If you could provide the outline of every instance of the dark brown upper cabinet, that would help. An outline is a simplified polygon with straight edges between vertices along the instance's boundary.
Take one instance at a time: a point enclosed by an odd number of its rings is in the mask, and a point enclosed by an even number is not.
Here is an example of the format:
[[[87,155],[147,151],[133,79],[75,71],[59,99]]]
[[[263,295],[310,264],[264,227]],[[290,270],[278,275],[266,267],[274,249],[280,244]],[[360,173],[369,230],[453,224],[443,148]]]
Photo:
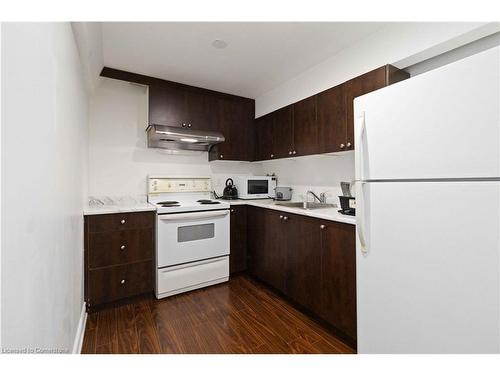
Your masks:
[[[293,155],[296,156],[308,155],[318,153],[318,140],[317,111],[317,96],[313,96],[297,102],[293,106],[293,132],[294,146]]]
[[[219,125],[217,130],[223,133],[226,141],[213,147],[209,154],[209,160],[230,160],[249,161],[254,160],[254,101],[250,99],[244,99],[228,97],[219,98],[216,109],[218,111]]]
[[[151,85],[149,88],[149,121],[148,119],[149,124],[160,125],[175,126],[179,127],[188,123],[187,102],[185,92],[173,87],[165,85]]]
[[[390,65],[386,65],[312,96],[263,116],[273,119],[272,139],[265,144],[272,144],[271,152],[261,154],[257,153],[255,160],[266,160],[278,158],[354,150],[354,133],[353,102],[354,98],[405,79],[410,78],[408,73]],[[268,133],[261,132],[258,137],[263,138],[263,133],[267,137]],[[291,107],[293,113],[287,115]],[[256,142],[260,142],[260,138],[256,138]]]
[[[347,134],[346,123],[345,100],[344,95],[344,85],[339,85],[317,94],[317,119],[319,135],[319,142],[318,147],[319,153],[325,153],[343,151],[345,150],[346,138]]]
[[[293,106],[291,105],[280,109],[272,113],[273,124],[272,125],[272,139],[273,137],[272,150],[273,158],[283,158],[292,156],[294,149],[294,133],[293,110]]]
[[[268,114],[270,115],[265,115],[255,120],[255,160],[266,160],[274,158],[273,149],[273,114]]]
[[[357,97],[368,93],[408,78],[411,76],[408,73],[390,65],[385,65],[348,81],[345,84],[345,96],[346,128],[346,138],[345,149],[348,150],[354,149],[354,115],[353,100]]]
[[[149,86],[149,124],[173,126],[204,130],[217,130],[219,125],[219,120],[217,108],[217,96],[200,89],[193,88],[193,89],[180,88],[176,86],[161,84],[154,84]]]

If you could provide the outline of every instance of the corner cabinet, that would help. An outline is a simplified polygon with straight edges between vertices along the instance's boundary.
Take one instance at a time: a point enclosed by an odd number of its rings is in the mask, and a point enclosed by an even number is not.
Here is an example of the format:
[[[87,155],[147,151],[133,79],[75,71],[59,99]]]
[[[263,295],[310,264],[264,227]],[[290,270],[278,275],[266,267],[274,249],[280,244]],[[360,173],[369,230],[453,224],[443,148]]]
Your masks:
[[[226,160],[249,161],[254,160],[254,128],[253,124],[255,116],[255,107],[254,100],[244,98],[227,96],[223,98],[219,98],[216,105],[211,109],[218,114],[217,129],[225,136],[225,142],[216,145],[209,151],[209,160]]]
[[[409,74],[390,65],[385,65],[334,87],[290,105],[277,110],[255,120],[256,138],[256,160],[267,160],[279,158],[345,151],[354,150],[354,133],[353,102],[354,98],[403,80],[409,78]],[[290,110],[291,116],[284,116]],[[264,146],[260,145],[261,140],[265,141]],[[265,147],[264,152],[259,148]],[[272,133],[271,140],[267,140]]]
[[[279,291],[295,302],[332,326],[338,334],[354,345],[356,341],[356,272],[355,249],[355,225],[346,224],[313,218],[264,208],[248,207],[248,238],[249,270],[251,274]]]

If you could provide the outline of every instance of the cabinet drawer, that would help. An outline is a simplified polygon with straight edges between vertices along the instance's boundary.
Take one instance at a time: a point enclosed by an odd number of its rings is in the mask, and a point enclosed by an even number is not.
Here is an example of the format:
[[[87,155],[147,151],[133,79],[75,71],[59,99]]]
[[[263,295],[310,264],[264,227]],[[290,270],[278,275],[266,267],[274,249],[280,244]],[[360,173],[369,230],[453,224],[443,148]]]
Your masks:
[[[144,260],[151,260],[153,252],[153,228],[147,229],[138,229],[107,232],[98,232],[90,234],[89,239],[88,255],[89,267],[91,269],[108,266],[116,265]]]
[[[133,229],[153,228],[155,223],[155,212],[135,212],[133,213],[118,213],[114,214],[92,215],[86,216],[86,220],[88,224],[88,229],[90,233],[109,231]]]
[[[152,291],[152,283],[153,267],[151,261],[137,263],[93,270],[88,272],[88,304],[95,305],[115,301],[120,299]]]

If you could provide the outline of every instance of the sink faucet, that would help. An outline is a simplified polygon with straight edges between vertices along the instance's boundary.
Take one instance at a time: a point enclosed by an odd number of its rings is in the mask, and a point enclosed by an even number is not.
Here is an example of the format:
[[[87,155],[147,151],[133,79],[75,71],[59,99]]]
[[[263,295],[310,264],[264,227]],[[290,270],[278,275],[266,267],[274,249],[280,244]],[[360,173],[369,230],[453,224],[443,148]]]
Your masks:
[[[308,190],[306,194],[306,201],[309,194],[310,194],[321,203],[326,203],[326,195],[325,193],[321,193],[319,197],[311,190]]]

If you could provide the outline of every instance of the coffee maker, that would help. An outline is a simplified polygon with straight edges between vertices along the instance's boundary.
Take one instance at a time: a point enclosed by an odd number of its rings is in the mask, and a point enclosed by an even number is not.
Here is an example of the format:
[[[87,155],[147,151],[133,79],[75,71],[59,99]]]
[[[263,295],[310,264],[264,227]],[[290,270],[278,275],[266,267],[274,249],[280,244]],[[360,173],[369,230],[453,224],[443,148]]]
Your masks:
[[[356,200],[351,194],[351,184],[348,182],[341,182],[341,188],[343,195],[339,197],[341,208],[338,212],[339,212],[345,215],[355,216]]]

